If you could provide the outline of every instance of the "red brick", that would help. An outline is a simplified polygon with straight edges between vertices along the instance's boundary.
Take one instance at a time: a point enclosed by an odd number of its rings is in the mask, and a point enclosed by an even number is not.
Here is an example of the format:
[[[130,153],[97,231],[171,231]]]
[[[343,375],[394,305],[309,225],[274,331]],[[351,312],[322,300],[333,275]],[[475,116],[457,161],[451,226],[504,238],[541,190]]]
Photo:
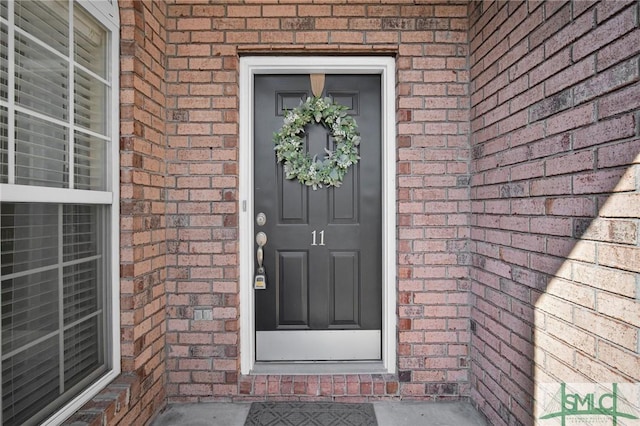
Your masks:
[[[627,324],[611,320],[590,310],[582,309],[576,309],[574,316],[576,325],[594,334],[599,337],[633,351],[637,348],[638,338],[636,330]]]
[[[633,60],[624,62],[615,67],[608,70],[574,88],[574,102],[577,104],[597,96],[600,96],[608,92],[630,83],[638,79],[639,75],[638,64],[637,60]]]
[[[640,29],[636,29],[628,34],[614,41],[610,44],[601,48],[598,52],[597,57],[597,64],[598,70],[603,70],[616,63],[629,57],[637,54],[637,46],[640,46]]]
[[[599,105],[598,114],[599,118],[607,117],[612,115],[631,110],[637,107],[640,101],[640,83],[635,83],[633,85],[607,96],[599,101]]]
[[[605,251],[604,247],[598,254],[598,259],[602,265],[609,266],[629,271],[640,272],[640,249],[634,247],[612,246],[608,246]]]
[[[561,70],[569,66],[571,61],[569,49],[565,49],[550,58],[545,59],[541,64],[529,73],[530,85],[534,86],[552,76],[556,75]]]
[[[211,29],[211,18],[184,18],[184,17],[177,20],[177,30],[202,30]]]
[[[572,94],[570,89],[568,89],[543,100],[534,105],[529,108],[529,118],[530,122],[534,122],[552,115],[571,107],[572,103]]]
[[[487,65],[495,63],[506,54],[509,50],[509,39],[505,38],[497,41],[496,45],[491,48],[487,53],[483,59],[483,64]]]
[[[333,6],[333,13],[332,11],[333,16],[354,16],[358,17],[365,16],[365,7],[362,5],[355,5],[351,6]]]
[[[576,19],[570,24],[549,38],[544,45],[546,58],[548,58],[556,52],[573,42],[581,36],[589,31],[594,27],[595,23],[594,13],[590,12],[583,15]]]
[[[593,357],[588,357],[580,353],[576,353],[576,361],[575,365],[577,370],[582,372],[587,376],[599,382],[605,382],[608,380],[614,380],[612,382],[623,383],[629,379],[627,378],[607,366],[600,363],[596,364]]]
[[[223,5],[194,5],[192,8],[192,15],[196,16],[214,17],[212,16],[220,17],[225,15],[225,9]],[[184,11],[183,13],[175,16],[187,16],[188,11]]]
[[[556,115],[547,119],[547,133],[551,135],[575,128],[581,127],[594,121],[595,111],[595,104],[588,104],[583,106],[575,108],[566,112]]]
[[[317,30],[344,30],[348,29],[349,25],[349,20],[346,18],[317,18],[314,20],[315,24],[314,28]]]
[[[592,8],[592,6],[593,6],[598,3],[598,0],[585,0],[583,1],[579,1],[574,3],[573,6],[573,17],[575,18],[579,16],[586,11]]]
[[[598,168],[602,168],[629,165],[639,162],[638,153],[640,153],[640,140],[637,139],[629,142],[619,143],[599,148],[597,151],[598,155]]]
[[[571,363],[575,349],[556,338],[549,335],[549,334],[539,331],[536,337],[536,344],[540,350],[546,352],[563,361]]]
[[[570,22],[571,16],[571,4],[565,4],[560,11],[556,13],[545,21],[545,23],[532,32],[529,38],[530,48],[535,48],[551,36],[558,32],[560,29]],[[550,5],[555,4],[562,6],[562,2],[545,3],[545,8]],[[545,15],[548,17],[547,11],[545,10]]]
[[[592,199],[588,198],[548,198],[545,202],[545,210],[547,215],[572,216],[578,216],[591,217],[594,215],[595,205]]]
[[[568,343],[570,346],[580,350],[585,353],[590,354],[595,354],[595,338],[592,336],[576,328],[568,326],[567,324],[556,320],[552,317],[548,317],[547,326],[551,334]]]
[[[631,352],[622,350],[603,341],[599,346],[599,350],[598,357],[616,370],[621,372],[631,378],[632,381],[637,381],[640,376],[640,360],[635,350]]]
[[[540,47],[530,52],[509,68],[509,75],[510,79],[515,79],[531,70],[535,67],[543,62],[544,58],[544,49]],[[529,84],[532,86],[534,84]]]
[[[448,5],[446,6],[435,6],[435,11],[434,15],[438,17],[467,17],[467,5],[456,6],[458,5]]]
[[[513,113],[503,120],[499,122],[499,129],[501,133],[508,133],[512,131],[522,127],[526,125],[528,121],[528,115],[527,111],[521,111],[517,113]]]
[[[544,214],[545,210],[545,204],[543,199],[532,199],[528,198],[526,199],[519,199],[511,201],[510,207],[510,211],[512,214],[535,215],[539,215]]]
[[[519,25],[515,29],[508,37],[510,47],[513,46],[526,36],[543,21],[543,12],[541,8],[529,13],[525,20]]]
[[[584,59],[580,62],[554,75],[544,82],[545,96],[548,96],[586,79],[595,73],[595,56],[593,55]],[[576,98],[573,102],[577,103],[579,102]]]
[[[573,223],[570,218],[533,217],[531,220],[531,228],[533,232],[547,234],[547,235],[570,236],[572,235]]]
[[[593,169],[594,165],[594,153],[591,151],[584,151],[577,153],[573,153],[559,157],[554,158],[546,161],[545,166],[545,172],[547,176],[570,173],[578,171]]]
[[[246,5],[238,6],[231,5],[227,7],[227,17],[249,17],[260,16],[261,11],[261,7],[259,6]]]
[[[508,100],[521,93],[529,88],[529,79],[526,74],[518,79],[509,83],[509,85],[499,91],[499,102],[503,103]]]
[[[606,170],[589,173],[577,174],[572,177],[573,183],[573,193],[575,194],[606,193],[617,191],[626,191],[635,188],[635,176],[632,172],[621,169],[616,169],[612,170]]]
[[[605,292],[598,292],[597,299],[598,312],[626,323],[638,327],[640,324],[640,313],[637,308],[637,302],[632,298],[622,297]]]
[[[543,179],[538,179],[531,182],[531,189],[530,191],[532,196],[543,195],[566,195],[571,194],[572,177],[568,176],[559,176],[559,177]]]
[[[633,298],[636,294],[635,279],[634,274],[607,268],[577,263],[573,265],[574,279],[575,281],[621,295]]]
[[[579,60],[592,52],[614,40],[632,29],[636,27],[637,13],[637,6],[628,8],[623,12],[598,27],[574,43],[572,53],[574,60]]]
[[[545,294],[538,300],[537,308],[548,313],[548,314],[571,323],[573,318],[574,307],[570,304],[563,300],[557,297]]]
[[[278,17],[293,16],[297,16],[297,9],[295,5],[262,5],[262,16],[267,17]]]
[[[512,47],[498,60],[498,72],[501,73],[508,70],[517,61],[522,60],[526,56],[528,52],[528,47],[525,39],[523,41]],[[536,65],[530,60],[531,65],[530,68]],[[512,77],[510,72],[509,74],[511,78]],[[540,49],[539,52],[543,52]]]
[[[612,119],[598,122],[588,127],[579,130],[574,133],[573,144],[575,149],[600,144],[605,142],[618,140],[635,134],[635,118],[631,115],[627,115]]]

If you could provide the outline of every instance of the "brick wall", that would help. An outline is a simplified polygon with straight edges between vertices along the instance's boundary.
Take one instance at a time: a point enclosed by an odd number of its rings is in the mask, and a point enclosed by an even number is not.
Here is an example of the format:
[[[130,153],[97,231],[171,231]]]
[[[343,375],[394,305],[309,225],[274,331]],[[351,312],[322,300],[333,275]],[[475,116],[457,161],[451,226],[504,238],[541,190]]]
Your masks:
[[[120,51],[120,161],[121,197],[120,210],[121,242],[120,257],[121,356],[122,374],[111,384],[65,422],[74,425],[144,425],[166,404],[165,380],[166,356],[165,348],[166,312],[165,282],[166,278],[166,227],[164,190],[166,169],[165,110],[166,104],[165,65],[166,36],[165,27],[166,4],[158,1],[119,1],[121,30]]]
[[[121,18],[121,268],[121,286],[122,370],[135,374],[140,383],[139,409],[134,406],[123,420],[122,424],[138,424],[154,415],[165,403],[165,367],[166,297],[165,293],[166,267],[166,209],[165,202],[166,146],[165,129],[166,109],[165,59],[166,41],[165,21],[166,7],[163,2],[120,2]]]
[[[214,0],[208,2],[121,1],[122,302],[122,343],[123,375],[71,419],[91,424],[144,424],[165,402],[266,399],[471,398],[494,425],[534,424],[534,384],[542,382],[640,382],[638,284],[640,270],[638,168],[640,106],[638,0],[609,2],[576,1],[440,2],[421,4],[409,0],[383,4],[372,0],[346,5],[334,2],[232,3]],[[244,54],[395,54],[397,67],[398,375],[240,376],[238,320],[238,83],[238,56]]]
[[[276,4],[212,2],[208,4],[184,2],[168,3],[167,16],[167,208],[168,248],[167,391],[170,401],[200,401],[265,397],[363,399],[370,397],[414,397],[457,398],[469,395],[468,359],[469,331],[468,231],[469,227],[468,67],[467,62],[467,3],[442,3],[415,5],[413,1],[399,1],[386,5],[367,0],[350,6],[333,2],[284,2]],[[240,54],[273,52],[319,54],[397,54],[398,206],[399,372],[397,376],[348,375],[326,376],[239,376],[238,289],[238,128],[238,58]]]
[[[533,424],[542,407],[534,414],[534,384],[546,382],[640,382],[639,332],[640,322],[638,275],[640,271],[638,166],[640,147],[638,124],[640,107],[638,1],[594,2],[516,1],[472,3],[470,14],[471,125],[472,163],[471,194],[472,208],[471,248],[472,256],[472,398],[494,425]]]

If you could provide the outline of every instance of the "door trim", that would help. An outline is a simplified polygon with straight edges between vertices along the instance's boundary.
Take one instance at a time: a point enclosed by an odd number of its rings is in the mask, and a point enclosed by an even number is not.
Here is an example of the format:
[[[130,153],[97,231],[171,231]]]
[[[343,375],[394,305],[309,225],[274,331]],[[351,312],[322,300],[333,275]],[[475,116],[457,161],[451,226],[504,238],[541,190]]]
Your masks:
[[[239,91],[239,242],[240,365],[241,374],[250,374],[255,364],[255,303],[253,286],[254,264],[253,242],[254,238],[253,197],[253,108],[254,74],[305,74],[314,73],[337,74],[381,74],[382,136],[382,274],[382,364],[385,371],[390,374],[396,373],[396,177],[395,110],[395,59],[387,56],[366,57],[362,56],[247,56],[240,58]]]

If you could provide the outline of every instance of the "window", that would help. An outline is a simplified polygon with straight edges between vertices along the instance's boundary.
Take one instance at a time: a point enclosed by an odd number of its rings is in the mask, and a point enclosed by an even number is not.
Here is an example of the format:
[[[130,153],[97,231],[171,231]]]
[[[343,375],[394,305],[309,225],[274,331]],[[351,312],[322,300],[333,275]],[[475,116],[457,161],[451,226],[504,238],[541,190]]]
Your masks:
[[[68,0],[0,0],[0,246],[1,269],[0,387],[2,396],[1,425],[57,423],[70,415],[119,373],[118,252],[118,33],[117,6],[114,0],[83,2]]]

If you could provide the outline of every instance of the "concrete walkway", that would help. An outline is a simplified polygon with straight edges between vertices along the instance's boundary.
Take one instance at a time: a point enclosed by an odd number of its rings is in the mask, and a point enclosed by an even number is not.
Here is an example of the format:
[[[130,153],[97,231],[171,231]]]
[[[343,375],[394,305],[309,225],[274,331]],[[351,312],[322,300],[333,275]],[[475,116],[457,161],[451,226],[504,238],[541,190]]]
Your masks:
[[[477,412],[468,402],[444,402],[440,403],[428,402],[394,402],[382,401],[373,403],[379,426],[488,426],[482,415]],[[151,426],[243,426],[250,407],[250,403],[202,403],[198,404],[191,404],[169,405],[153,422]]]

